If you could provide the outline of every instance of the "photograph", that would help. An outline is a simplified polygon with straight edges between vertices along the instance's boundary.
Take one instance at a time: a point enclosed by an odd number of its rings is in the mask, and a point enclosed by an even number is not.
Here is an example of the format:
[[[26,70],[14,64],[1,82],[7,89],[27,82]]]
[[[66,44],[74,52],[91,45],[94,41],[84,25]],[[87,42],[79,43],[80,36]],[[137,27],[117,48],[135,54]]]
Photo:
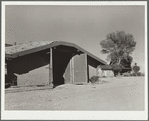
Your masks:
[[[47,1],[43,2],[37,1],[29,1],[27,2],[23,1],[15,2],[6,1],[2,3],[2,28],[1,49],[2,55],[1,60],[2,64],[1,68],[2,72],[1,89],[2,93],[1,98],[1,110],[2,119],[40,119],[68,119],[92,119],[101,120],[105,119],[130,120],[144,120],[148,118],[148,104],[147,106],[148,98],[148,73],[147,69],[148,65],[147,57],[148,53],[147,42],[147,1],[142,1],[116,2],[112,1],[102,2],[86,2],[77,2],[73,1],[53,2]]]

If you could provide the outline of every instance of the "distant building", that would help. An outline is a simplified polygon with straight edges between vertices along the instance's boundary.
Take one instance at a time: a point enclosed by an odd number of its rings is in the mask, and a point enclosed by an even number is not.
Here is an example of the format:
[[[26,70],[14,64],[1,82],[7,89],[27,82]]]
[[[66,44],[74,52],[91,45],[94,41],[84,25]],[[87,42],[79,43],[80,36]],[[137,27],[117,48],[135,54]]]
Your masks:
[[[112,70],[112,66],[110,65],[99,65],[98,70],[99,73],[97,74],[101,77],[113,77],[114,75],[114,74]]]

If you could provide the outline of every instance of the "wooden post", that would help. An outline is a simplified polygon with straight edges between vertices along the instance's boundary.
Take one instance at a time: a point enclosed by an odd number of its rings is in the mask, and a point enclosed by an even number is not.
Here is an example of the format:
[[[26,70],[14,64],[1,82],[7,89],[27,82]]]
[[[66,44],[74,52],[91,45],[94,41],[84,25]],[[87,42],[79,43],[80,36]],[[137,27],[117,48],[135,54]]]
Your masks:
[[[70,61],[70,81],[73,85],[74,81],[74,53],[72,53],[72,57]]]
[[[96,76],[98,76],[98,66],[96,69]]]
[[[89,70],[89,64],[87,62],[87,80],[88,78],[87,82],[89,83],[90,80],[89,73],[90,75]]]
[[[71,57],[70,64],[70,83],[74,82],[73,81],[73,77],[72,66],[72,59]]]
[[[7,63],[7,69],[8,81],[7,79],[8,83],[11,83],[9,84],[13,85],[12,79],[13,75],[13,70],[12,72],[13,68],[12,70],[12,65],[9,61],[9,63]],[[5,81],[6,81],[6,80],[5,79]]]
[[[99,76],[99,66],[97,66],[96,71],[96,76]]]
[[[102,77],[104,77],[104,70],[102,70]]]
[[[86,82],[87,84],[89,79],[88,76],[89,78],[88,73],[88,65],[87,58],[87,54],[85,54],[85,67],[86,65],[85,70],[85,74]]]
[[[74,83],[74,55],[72,58],[72,83]]]
[[[50,48],[50,56],[48,57],[50,57],[49,70],[49,85],[52,85],[53,81],[53,55],[52,48]]]

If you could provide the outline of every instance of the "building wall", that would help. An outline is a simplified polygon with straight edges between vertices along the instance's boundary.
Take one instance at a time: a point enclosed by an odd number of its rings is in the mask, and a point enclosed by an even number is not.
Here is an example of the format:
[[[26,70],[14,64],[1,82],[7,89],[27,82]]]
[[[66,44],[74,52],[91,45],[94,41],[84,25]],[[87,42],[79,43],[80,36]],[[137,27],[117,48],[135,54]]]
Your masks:
[[[66,67],[65,72],[63,75],[64,79],[64,82],[62,83],[80,84],[87,83],[88,81],[88,75],[89,77],[89,78],[96,75],[96,68],[93,67],[89,65],[88,64],[89,68],[89,74],[87,71],[87,61],[86,54],[82,54],[80,55],[76,55],[72,58],[70,60]],[[33,70],[28,72],[28,73],[20,75],[16,75],[18,76],[18,86],[22,86],[37,85],[48,85],[49,83],[49,64],[44,66]],[[60,71],[61,66],[60,66],[62,63],[59,63],[59,65],[55,64],[57,65],[55,73],[56,75],[54,76],[57,76],[58,71]],[[59,54],[55,57],[54,61],[56,58],[58,63],[61,60],[61,62],[64,62],[60,58],[62,58],[63,57],[58,58]],[[57,81],[59,81],[58,78]]]
[[[101,70],[99,67],[98,72],[98,76],[101,77],[105,76],[106,77],[114,77],[114,75],[113,71],[109,70]]]
[[[17,74],[17,85],[20,86],[24,86],[43,85],[47,85],[50,83],[50,79],[49,77],[50,73],[49,72],[50,54],[47,54],[48,51],[49,53],[49,49],[41,52],[31,54],[17,58],[9,63],[9,69],[10,67],[16,76]],[[57,50],[53,50],[53,54],[52,58],[53,62],[53,79],[55,80],[52,82],[58,84],[56,85],[67,83],[80,84],[87,83],[89,78],[89,73],[93,74],[88,70],[90,70],[88,67],[88,62],[87,55],[83,53],[79,55],[76,55],[72,57],[72,54],[73,53],[65,51],[67,52]],[[93,68],[95,72],[96,68]]]

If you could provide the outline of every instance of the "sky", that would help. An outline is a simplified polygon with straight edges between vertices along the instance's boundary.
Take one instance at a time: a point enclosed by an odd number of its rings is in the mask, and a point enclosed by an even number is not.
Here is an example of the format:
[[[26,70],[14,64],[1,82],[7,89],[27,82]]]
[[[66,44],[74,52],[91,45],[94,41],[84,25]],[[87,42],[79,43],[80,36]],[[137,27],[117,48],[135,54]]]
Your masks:
[[[7,5],[5,9],[5,42],[12,45],[15,41],[17,44],[22,43],[26,43],[30,41],[40,41],[44,40],[49,41],[63,41],[70,42],[74,43],[88,51],[106,62],[107,55],[101,54],[101,49],[100,42],[106,39],[106,35],[110,33],[123,30],[126,34],[129,33],[133,35],[134,39],[137,43],[136,48],[132,55],[133,59],[133,63],[137,63],[141,68],[141,72],[145,72],[144,68],[145,58],[145,10],[144,6],[111,6],[76,6],[67,6],[45,5],[37,5],[39,6],[31,5]]]

